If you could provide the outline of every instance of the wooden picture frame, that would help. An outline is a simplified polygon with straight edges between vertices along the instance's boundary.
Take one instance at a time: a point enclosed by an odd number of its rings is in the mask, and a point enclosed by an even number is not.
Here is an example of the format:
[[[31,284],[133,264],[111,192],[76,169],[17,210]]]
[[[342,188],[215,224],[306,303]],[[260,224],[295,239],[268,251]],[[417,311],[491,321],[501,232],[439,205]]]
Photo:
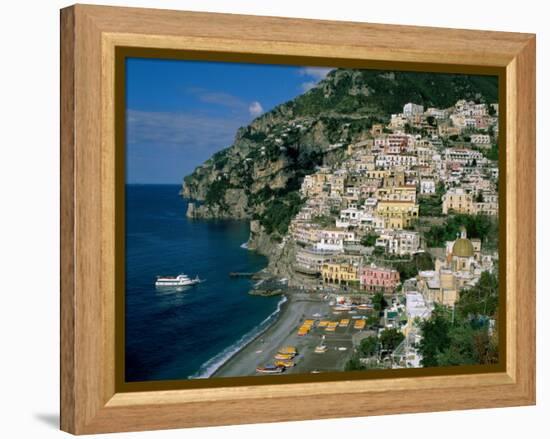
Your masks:
[[[77,434],[328,418],[535,404],[535,35],[526,34],[416,27],[97,6],[77,5],[61,10],[61,430]],[[145,48],[159,50],[210,53],[212,59],[226,60],[241,56],[257,56],[265,59],[308,58],[316,65],[323,61],[344,65],[352,63],[378,68],[395,67],[445,72],[455,68],[463,72],[490,69],[506,81],[500,97],[505,111],[505,158],[503,162],[505,209],[504,251],[506,340],[504,368],[483,373],[380,377],[332,381],[330,385],[319,381],[177,389],[119,391],[115,365],[117,328],[115,291],[117,287],[115,242],[120,221],[116,220],[116,177],[121,161],[116,159],[115,103],[117,91],[115,56],[118,48]]]

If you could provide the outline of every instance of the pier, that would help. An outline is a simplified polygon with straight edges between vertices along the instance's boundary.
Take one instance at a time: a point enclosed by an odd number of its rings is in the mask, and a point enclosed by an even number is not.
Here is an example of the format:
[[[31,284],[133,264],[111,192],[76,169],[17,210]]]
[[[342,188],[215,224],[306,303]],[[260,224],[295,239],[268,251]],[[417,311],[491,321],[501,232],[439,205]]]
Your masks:
[[[257,273],[252,272],[230,272],[229,275],[229,277],[238,278],[236,277],[251,278]]]

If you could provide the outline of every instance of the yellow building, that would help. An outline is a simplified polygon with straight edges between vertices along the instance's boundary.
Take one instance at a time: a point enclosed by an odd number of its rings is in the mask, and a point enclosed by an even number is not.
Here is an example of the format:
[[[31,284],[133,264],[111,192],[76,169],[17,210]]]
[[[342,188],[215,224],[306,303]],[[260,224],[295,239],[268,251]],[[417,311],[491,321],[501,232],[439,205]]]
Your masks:
[[[332,262],[327,262],[322,265],[321,273],[324,284],[350,285],[359,283],[359,264],[356,262],[339,262],[336,261]]]
[[[378,202],[376,210],[377,215],[385,219],[385,228],[396,229],[403,229],[411,226],[418,217],[419,206],[414,201],[400,200],[382,200]]]
[[[402,171],[395,171],[385,175],[383,185],[385,187],[405,186],[405,173]]]
[[[467,193],[463,188],[450,188],[443,196],[442,210],[443,214],[447,214],[451,211],[456,213],[473,214],[474,212],[474,206],[473,197],[471,193]]]

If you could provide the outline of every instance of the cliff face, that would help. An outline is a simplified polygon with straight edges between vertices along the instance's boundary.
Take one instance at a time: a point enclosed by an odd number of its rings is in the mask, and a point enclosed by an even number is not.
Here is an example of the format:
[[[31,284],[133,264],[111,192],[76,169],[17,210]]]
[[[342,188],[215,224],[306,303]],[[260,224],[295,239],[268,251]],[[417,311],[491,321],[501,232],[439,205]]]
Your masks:
[[[276,260],[276,251],[267,248],[277,246],[286,232],[290,220],[298,211],[302,203],[298,191],[304,176],[313,172],[316,166],[336,164],[344,158],[343,145],[362,140],[374,122],[388,123],[392,113],[400,112],[404,103],[409,102],[442,108],[452,106],[459,99],[470,99],[496,103],[498,94],[498,79],[491,77],[360,70],[334,69],[315,87],[297,98],[279,106],[259,117],[248,126],[238,130],[233,145],[215,154],[184,179],[182,196],[196,202],[189,209],[188,216],[195,218],[224,218],[253,219],[257,221],[250,240],[264,253],[273,252],[271,259]]]

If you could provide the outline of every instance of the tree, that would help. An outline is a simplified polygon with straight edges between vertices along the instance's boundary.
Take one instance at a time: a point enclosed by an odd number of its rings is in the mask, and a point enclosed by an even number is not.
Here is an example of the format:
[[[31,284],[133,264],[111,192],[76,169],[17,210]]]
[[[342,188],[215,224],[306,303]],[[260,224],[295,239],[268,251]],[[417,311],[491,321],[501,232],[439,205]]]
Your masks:
[[[496,338],[489,335],[487,322],[480,323],[478,320],[459,320],[449,327],[449,346],[440,349],[436,356],[436,361],[438,366],[472,365],[476,364],[493,364],[498,362],[498,342]]]
[[[413,255],[410,261],[394,262],[394,268],[399,272],[401,281],[417,276],[419,271],[432,270],[434,267],[434,263],[432,257],[429,253],[425,252],[421,252]]]
[[[378,313],[377,315],[371,315],[368,317],[367,318],[366,323],[367,321],[367,326],[371,328],[379,325],[380,321],[380,317]]]
[[[361,340],[359,347],[359,352],[365,357],[369,357],[375,354],[377,350],[378,346],[378,339],[372,335]]]
[[[445,347],[441,347],[436,355],[436,361],[438,366],[449,366],[477,364],[474,353],[474,331],[470,325],[461,325],[456,327],[449,327],[449,345]]]
[[[378,292],[372,297],[371,301],[376,311],[381,312],[388,306],[388,304],[384,297],[383,293]]]
[[[361,242],[360,240],[361,245],[368,247],[371,247],[375,245],[377,238],[378,240],[379,235],[370,233],[361,238]]]
[[[490,160],[498,161],[499,157],[499,148],[497,143],[492,143],[490,149],[483,149],[482,152],[484,156]]]
[[[382,332],[380,336],[380,343],[382,348],[386,350],[394,351],[397,347],[404,339],[405,337],[401,331],[395,328],[390,328],[392,329],[387,329]]]
[[[457,314],[464,319],[469,319],[473,317],[488,316],[496,317],[498,309],[499,289],[498,277],[490,272],[485,271],[481,273],[480,278],[475,286],[461,291],[460,297],[455,306]]]
[[[438,366],[438,354],[449,347],[450,345],[449,329],[450,325],[447,319],[445,318],[440,309],[436,308],[431,318],[422,322],[421,327],[423,337],[419,345],[419,350],[422,356],[422,363],[423,367],[429,367]]]
[[[433,194],[435,195],[423,196],[419,198],[419,216],[424,217],[436,217],[442,215],[442,200],[440,196]]]
[[[347,362],[345,365],[345,371],[348,371],[363,370],[367,368],[362,364],[358,355],[354,354]]]

